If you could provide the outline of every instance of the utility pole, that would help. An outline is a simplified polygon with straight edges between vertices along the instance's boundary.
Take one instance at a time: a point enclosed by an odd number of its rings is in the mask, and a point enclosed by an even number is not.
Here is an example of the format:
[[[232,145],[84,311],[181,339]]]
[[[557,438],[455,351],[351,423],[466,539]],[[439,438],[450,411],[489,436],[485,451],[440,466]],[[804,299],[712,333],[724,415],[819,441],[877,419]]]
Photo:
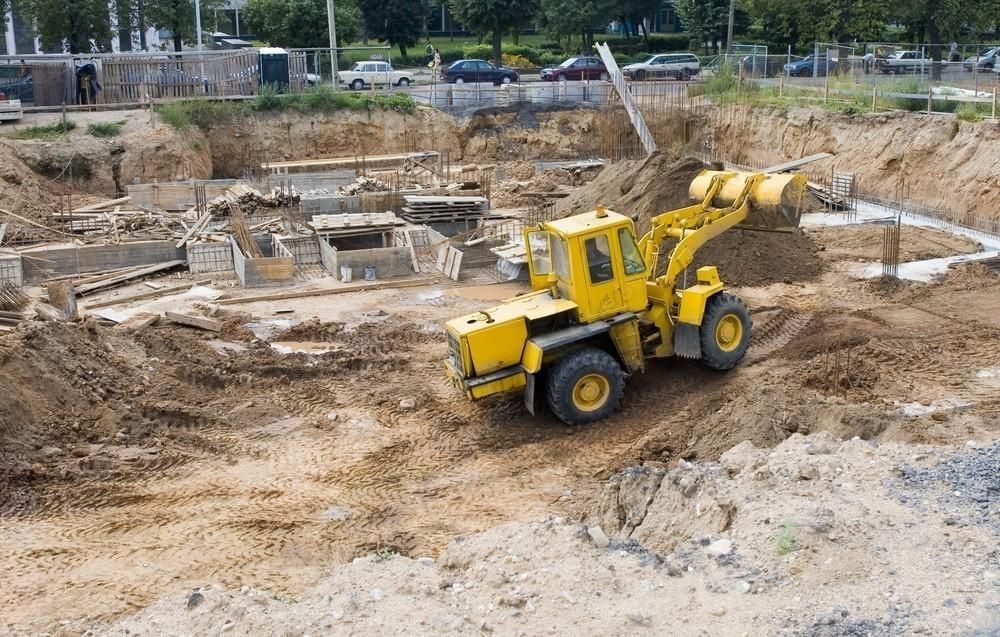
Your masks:
[[[731,54],[732,50],[732,44],[734,29],[735,8],[736,0],[730,0],[728,20],[727,40],[726,51],[727,55]]]
[[[338,89],[338,62],[336,34],[335,15],[333,0],[327,0],[328,23],[329,35],[329,42],[331,51],[332,67],[332,77],[334,90]]]

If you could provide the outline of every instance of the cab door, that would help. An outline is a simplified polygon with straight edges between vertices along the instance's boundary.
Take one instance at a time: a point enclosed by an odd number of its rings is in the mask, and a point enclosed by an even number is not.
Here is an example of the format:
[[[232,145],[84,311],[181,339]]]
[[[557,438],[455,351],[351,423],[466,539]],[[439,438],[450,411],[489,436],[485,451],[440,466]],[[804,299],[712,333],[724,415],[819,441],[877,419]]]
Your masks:
[[[622,291],[623,275],[620,257],[615,249],[616,239],[613,235],[613,228],[579,237],[581,272],[577,273],[577,280],[584,282],[587,291],[578,297],[580,320],[586,322],[603,318],[618,314],[625,310]]]

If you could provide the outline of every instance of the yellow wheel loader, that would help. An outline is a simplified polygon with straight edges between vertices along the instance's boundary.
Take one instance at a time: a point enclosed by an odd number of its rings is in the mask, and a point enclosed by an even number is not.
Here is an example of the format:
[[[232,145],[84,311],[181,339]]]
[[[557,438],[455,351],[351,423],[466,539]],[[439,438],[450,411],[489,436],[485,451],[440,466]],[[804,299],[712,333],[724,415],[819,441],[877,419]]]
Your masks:
[[[703,171],[692,183],[688,192],[697,204],[653,217],[649,231],[637,240],[632,218],[599,207],[594,211],[544,223],[524,232],[532,292],[505,301],[499,306],[447,321],[446,328],[449,350],[445,369],[455,384],[473,399],[523,389],[526,409],[533,414],[542,395],[553,413],[567,424],[584,424],[606,418],[622,401],[625,377],[643,370],[647,359],[675,356],[699,360],[709,369],[726,370],[735,366],[747,352],[751,330],[750,313],[742,300],[726,291],[715,266],[698,267],[694,284],[687,287],[682,279],[697,250],[714,237],[742,222],[768,228],[797,226],[807,181],[800,175]],[[677,241],[667,255],[661,254],[661,245],[667,238]]]

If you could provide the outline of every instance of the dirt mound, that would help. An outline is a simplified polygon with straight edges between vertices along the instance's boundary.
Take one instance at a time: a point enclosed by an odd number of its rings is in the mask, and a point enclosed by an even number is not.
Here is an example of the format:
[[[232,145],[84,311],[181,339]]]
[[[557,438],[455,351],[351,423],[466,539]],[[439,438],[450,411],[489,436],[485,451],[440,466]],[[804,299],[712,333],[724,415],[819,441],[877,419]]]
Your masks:
[[[803,282],[815,280],[825,271],[825,265],[819,256],[817,247],[809,236],[797,231],[788,233],[749,231],[735,229],[724,233],[709,242],[696,253],[691,272],[704,265],[716,265],[723,281],[735,286],[760,286],[781,282]]]
[[[688,189],[692,180],[707,166],[699,160],[691,158],[678,158],[668,153],[658,152],[641,161],[624,161],[609,165],[590,183],[557,204],[557,211],[563,216],[585,212],[602,205],[625,215],[639,214],[640,233],[646,228],[651,217],[689,204]]]
[[[343,332],[344,325],[340,323],[322,322],[318,319],[310,319],[289,328],[275,335],[271,340],[276,341],[298,341],[331,342],[339,340]]]
[[[0,208],[47,225],[50,221],[50,215],[59,208],[58,199],[48,188],[47,180],[36,173],[17,155],[15,144],[0,139],[0,152],[5,158],[0,164]]]

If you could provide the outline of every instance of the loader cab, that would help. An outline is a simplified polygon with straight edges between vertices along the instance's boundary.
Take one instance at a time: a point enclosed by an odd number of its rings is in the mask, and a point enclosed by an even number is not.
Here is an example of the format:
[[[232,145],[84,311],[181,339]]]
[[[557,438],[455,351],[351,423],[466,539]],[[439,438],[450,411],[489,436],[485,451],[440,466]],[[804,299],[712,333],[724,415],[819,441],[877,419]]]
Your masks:
[[[532,289],[540,290],[554,287],[557,295],[578,305],[578,322],[586,323],[628,312],[639,312],[647,307],[646,287],[647,269],[639,249],[632,220],[625,216],[599,208],[593,212],[544,223],[539,227],[527,230],[525,234]]]

